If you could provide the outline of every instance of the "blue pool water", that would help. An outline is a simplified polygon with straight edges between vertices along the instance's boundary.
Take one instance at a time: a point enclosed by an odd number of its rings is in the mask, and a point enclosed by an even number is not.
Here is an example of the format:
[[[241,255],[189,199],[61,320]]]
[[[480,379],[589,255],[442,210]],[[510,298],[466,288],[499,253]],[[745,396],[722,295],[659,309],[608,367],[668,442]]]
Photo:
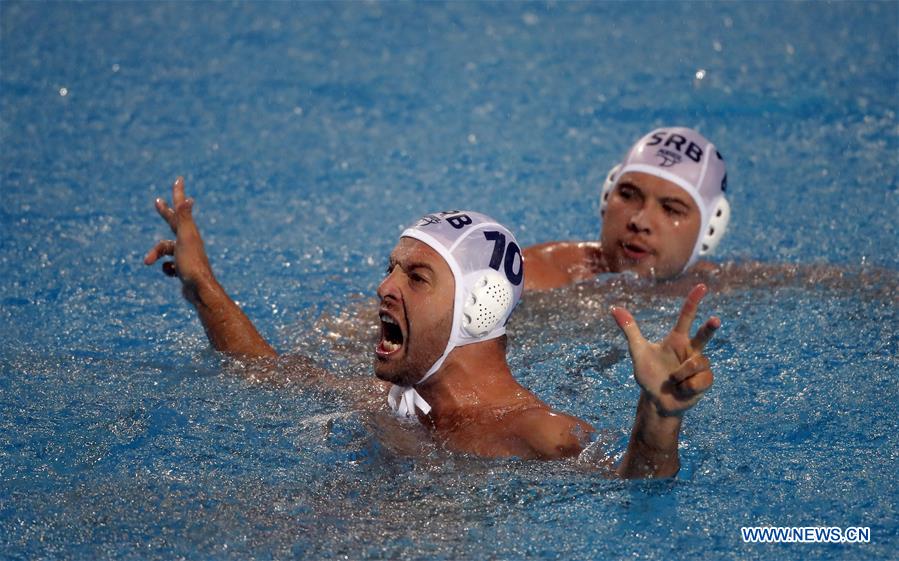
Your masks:
[[[899,167],[899,4],[892,2],[814,3],[0,3],[0,267],[0,559],[620,559],[891,559],[899,548],[897,402],[897,171]],[[522,243],[595,237],[598,187],[610,164],[641,134],[664,123],[699,127],[728,159],[733,221],[715,260],[771,266],[716,283],[702,310],[722,316],[725,326],[709,349],[717,384],[687,417],[682,440],[683,471],[673,481],[625,482],[606,479],[574,462],[485,461],[445,453],[394,427],[388,415],[369,415],[324,390],[253,385],[208,349],[203,331],[172,281],[140,262],[148,247],[167,233],[151,204],[184,174],[213,264],[223,283],[278,349],[307,354],[343,376],[369,376],[370,333],[355,315],[373,293],[400,227],[424,212],[451,207],[483,210],[511,226]],[[510,360],[519,379],[551,404],[624,438],[637,397],[623,341],[607,314],[609,304],[625,302],[653,337],[663,333],[678,308],[682,286],[650,288],[626,279],[603,279],[525,301],[512,321]],[[870,544],[746,544],[740,526],[870,526]]]

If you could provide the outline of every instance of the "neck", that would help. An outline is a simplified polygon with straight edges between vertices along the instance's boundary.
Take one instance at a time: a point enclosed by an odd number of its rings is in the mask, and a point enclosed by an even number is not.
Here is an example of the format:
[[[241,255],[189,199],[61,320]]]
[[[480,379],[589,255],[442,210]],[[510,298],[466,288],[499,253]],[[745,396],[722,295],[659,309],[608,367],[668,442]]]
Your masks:
[[[504,344],[498,339],[457,347],[450,353],[442,366],[432,377],[416,388],[419,393],[432,407],[428,417],[433,424],[440,424],[441,420],[450,418],[465,409],[492,410],[499,408],[513,407],[522,403],[539,402],[536,397],[514,380],[506,360]]]

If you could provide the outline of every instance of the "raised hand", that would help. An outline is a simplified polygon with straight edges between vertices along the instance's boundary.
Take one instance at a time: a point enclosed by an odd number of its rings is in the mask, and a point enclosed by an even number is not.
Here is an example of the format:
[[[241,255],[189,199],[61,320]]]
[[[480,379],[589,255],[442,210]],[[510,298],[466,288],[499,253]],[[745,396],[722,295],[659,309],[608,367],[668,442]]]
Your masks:
[[[172,208],[161,197],[155,201],[156,210],[169,225],[177,239],[160,241],[145,255],[144,263],[150,266],[164,256],[173,256],[175,260],[163,263],[163,270],[167,275],[180,277],[184,297],[195,306],[208,338],[215,349],[228,354],[246,357],[272,357],[278,354],[258,332],[250,320],[227,294],[215,278],[207,257],[201,236],[192,216],[193,200],[185,197],[183,177],[178,177],[172,187]]]
[[[703,324],[694,336],[690,338],[690,330],[700,302],[707,292],[706,285],[699,284],[692,289],[686,298],[675,326],[660,343],[651,343],[643,337],[633,317],[626,309],[618,307],[612,309],[613,317],[627,338],[636,380],[659,414],[666,416],[680,415],[698,402],[702,395],[713,383],[713,374],[710,369],[709,360],[701,352],[721,324],[720,319],[713,316]]]
[[[151,265],[164,256],[173,256],[174,260],[163,263],[163,272],[170,276],[178,276],[182,282],[185,297],[192,302],[196,302],[198,284],[205,282],[214,282],[214,278],[199,231],[192,216],[193,199],[185,197],[184,182],[183,177],[178,177],[172,186],[172,208],[161,198],[156,198],[155,205],[157,212],[168,224],[177,239],[159,241],[145,256],[144,261],[145,265]]]

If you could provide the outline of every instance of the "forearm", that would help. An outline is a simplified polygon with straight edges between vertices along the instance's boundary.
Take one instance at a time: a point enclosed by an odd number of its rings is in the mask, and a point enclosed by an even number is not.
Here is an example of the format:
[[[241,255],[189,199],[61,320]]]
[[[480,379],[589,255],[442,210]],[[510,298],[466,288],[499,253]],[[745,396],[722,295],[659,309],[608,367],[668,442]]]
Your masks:
[[[627,450],[617,470],[619,476],[623,478],[660,478],[673,476],[679,471],[678,437],[682,421],[681,416],[662,416],[645,392],[641,391],[635,420]]]
[[[214,277],[210,274],[201,281],[184,288],[185,297],[194,305],[210,342],[215,350],[231,355],[246,357],[274,357],[278,354],[259,333],[251,321],[228,295]]]
[[[184,297],[196,308],[210,343],[220,352],[247,357],[273,357],[278,355],[261,336],[252,323],[227,294],[215,278],[207,257],[201,235],[192,215],[193,200],[185,197],[183,177],[178,176],[172,187],[172,208],[161,198],[156,199],[155,206],[158,213],[166,222],[176,236],[176,240],[161,240],[147,254],[144,259],[145,265],[152,265],[164,256],[173,256],[174,260],[163,263],[163,270],[166,274],[180,279]]]

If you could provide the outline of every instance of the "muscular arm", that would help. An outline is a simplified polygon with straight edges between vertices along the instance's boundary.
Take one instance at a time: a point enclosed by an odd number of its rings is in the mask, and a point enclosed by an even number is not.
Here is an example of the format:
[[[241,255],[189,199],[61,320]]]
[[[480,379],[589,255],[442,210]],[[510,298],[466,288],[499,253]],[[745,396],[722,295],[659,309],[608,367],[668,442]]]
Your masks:
[[[627,450],[617,469],[618,475],[623,478],[673,477],[679,470],[678,437],[682,422],[682,418],[676,415],[670,416],[663,416],[656,411],[648,396],[641,392],[637,407],[637,411]]]
[[[183,178],[179,177],[173,185],[173,208],[161,199],[156,199],[156,209],[175,234],[176,239],[160,241],[147,253],[144,263],[151,266],[164,255],[174,256],[174,261],[165,263],[162,270],[167,274],[181,279],[183,295],[196,309],[209,341],[216,350],[231,355],[245,357],[274,357],[278,354],[263,338],[249,319],[227,294],[217,280],[209,263],[201,236],[192,215],[193,200],[185,197]]]
[[[156,210],[172,229],[177,239],[159,241],[146,255],[144,264],[151,265],[164,256],[173,256],[175,260],[163,263],[162,269],[167,275],[178,278],[181,282],[182,294],[195,308],[211,344],[217,351],[236,357],[274,360],[236,361],[227,367],[248,379],[278,386],[297,384],[332,390],[346,398],[353,400],[356,407],[373,410],[382,408],[387,385],[368,379],[339,377],[321,368],[307,357],[296,355],[278,357],[278,353],[260,334],[252,322],[228,295],[215,277],[207,257],[202,239],[192,215],[193,200],[185,197],[183,178],[179,177],[173,185],[172,208],[162,198],[156,201]]]
[[[533,452],[535,456],[541,459],[557,459],[576,456],[587,446],[595,429],[586,422],[567,414],[553,412],[550,408],[540,407],[524,411],[516,416],[512,426],[513,433],[520,439],[524,441]]]
[[[679,469],[678,440],[683,414],[697,403],[714,381],[708,359],[700,353],[720,325],[720,320],[712,316],[691,339],[690,332],[699,304],[708,289],[703,285],[696,285],[685,301],[675,327],[660,343],[651,343],[643,338],[632,316],[622,308],[613,308],[613,315],[628,339],[629,350],[634,364],[634,376],[641,389],[636,416],[627,450],[618,468],[618,474],[623,478],[668,477],[675,475]]]
[[[209,341],[216,350],[231,355],[245,357],[274,357],[278,355],[274,349],[259,333],[252,322],[227,294],[215,278],[211,276],[189,289],[185,288],[185,296],[195,307]]]

